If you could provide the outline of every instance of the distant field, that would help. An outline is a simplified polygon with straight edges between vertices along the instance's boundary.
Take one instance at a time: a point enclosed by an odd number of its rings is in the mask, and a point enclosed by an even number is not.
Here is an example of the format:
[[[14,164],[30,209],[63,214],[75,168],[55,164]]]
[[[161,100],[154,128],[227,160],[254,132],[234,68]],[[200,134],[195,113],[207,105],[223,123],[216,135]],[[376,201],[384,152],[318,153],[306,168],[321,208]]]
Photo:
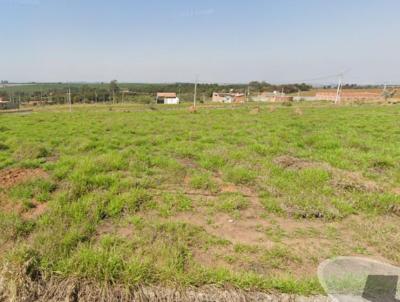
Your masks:
[[[400,265],[400,138],[400,106],[350,106],[336,107],[324,104],[287,106],[236,107],[226,106],[220,109],[203,108],[193,115],[186,110],[160,110],[167,107],[130,105],[108,106],[76,105],[70,114],[67,107],[45,107],[29,115],[0,115],[0,261],[8,271],[8,278],[23,278],[19,272],[20,267],[33,283],[42,280],[87,280],[109,286],[158,285],[165,287],[181,287],[213,285],[268,292],[314,295],[322,292],[316,277],[316,270],[320,262],[333,256],[363,255]]]

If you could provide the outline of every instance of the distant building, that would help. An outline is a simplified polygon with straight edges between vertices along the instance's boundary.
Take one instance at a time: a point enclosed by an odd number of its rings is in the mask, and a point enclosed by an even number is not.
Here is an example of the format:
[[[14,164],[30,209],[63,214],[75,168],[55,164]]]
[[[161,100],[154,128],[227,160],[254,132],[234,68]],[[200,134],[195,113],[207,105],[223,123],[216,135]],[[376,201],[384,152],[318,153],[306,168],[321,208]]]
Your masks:
[[[265,92],[258,94],[260,95],[254,96],[253,95],[252,100],[258,102],[291,102],[293,101],[293,97],[292,96],[288,96],[283,93],[279,93],[281,92],[273,91],[275,92]]]
[[[228,93],[220,93],[214,92],[212,97],[212,101],[214,102],[227,103],[243,103],[246,101],[246,97],[245,94],[241,93],[232,93],[234,92]]]
[[[157,104],[179,104],[180,102],[179,98],[178,98],[176,93],[157,93],[156,100]]]
[[[19,109],[17,108],[19,108],[19,104],[15,102],[4,101],[3,98],[0,98],[0,110]]]
[[[377,92],[358,91],[342,91],[340,95],[341,100],[355,101],[370,100],[377,100],[381,98],[382,98],[381,94]],[[333,91],[329,91],[325,92],[317,92],[316,95],[316,99],[321,100],[331,101],[335,101],[337,97],[337,92]]]

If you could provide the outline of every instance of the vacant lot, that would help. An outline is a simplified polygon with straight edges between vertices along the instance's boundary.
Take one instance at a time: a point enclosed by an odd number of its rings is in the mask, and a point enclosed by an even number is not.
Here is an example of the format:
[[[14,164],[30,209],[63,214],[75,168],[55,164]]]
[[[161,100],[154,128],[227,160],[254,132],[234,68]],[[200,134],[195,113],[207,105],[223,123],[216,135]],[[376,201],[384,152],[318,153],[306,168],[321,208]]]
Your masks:
[[[400,106],[321,107],[263,107],[259,110],[246,108],[204,109],[193,115],[183,110],[146,110],[138,112],[138,107],[86,106],[67,112],[44,111],[27,115],[0,115],[0,261],[12,272],[21,268],[32,280],[57,278],[63,280],[82,279],[115,286],[160,285],[164,287],[216,285],[270,292],[283,292],[309,295],[322,292],[315,275],[320,261],[338,255],[363,255],[400,265]]]

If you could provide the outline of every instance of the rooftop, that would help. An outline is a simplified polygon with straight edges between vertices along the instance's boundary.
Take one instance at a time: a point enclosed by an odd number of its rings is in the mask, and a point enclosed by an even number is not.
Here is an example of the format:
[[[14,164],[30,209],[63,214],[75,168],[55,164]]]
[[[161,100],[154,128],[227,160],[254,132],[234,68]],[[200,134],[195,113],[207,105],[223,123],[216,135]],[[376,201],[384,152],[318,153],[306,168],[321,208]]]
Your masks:
[[[162,93],[157,93],[157,99],[158,97],[171,98],[176,98],[177,96],[178,95],[174,92],[164,92]]]

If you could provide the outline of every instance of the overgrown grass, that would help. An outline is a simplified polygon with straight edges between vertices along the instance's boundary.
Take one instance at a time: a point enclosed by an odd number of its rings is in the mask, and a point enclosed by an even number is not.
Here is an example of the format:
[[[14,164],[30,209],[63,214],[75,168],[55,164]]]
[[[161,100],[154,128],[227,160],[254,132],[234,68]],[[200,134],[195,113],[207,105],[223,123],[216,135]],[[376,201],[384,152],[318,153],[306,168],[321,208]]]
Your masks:
[[[46,212],[39,217],[25,218],[10,210],[9,201],[0,203],[0,242],[10,244],[8,259],[17,262],[33,258],[37,270],[66,277],[77,276],[109,283],[183,285],[230,284],[241,288],[307,294],[321,292],[314,276],[298,274],[302,266],[313,265],[324,258],[342,252],[368,253],[369,245],[351,245],[353,237],[341,240],[342,230],[335,224],[349,217],[372,218],[382,224],[383,217],[400,213],[400,198],[396,190],[400,187],[400,132],[398,128],[400,107],[367,106],[315,108],[304,106],[302,116],[295,115],[291,107],[279,107],[272,113],[264,107],[258,115],[250,115],[247,108],[218,110],[204,109],[193,115],[181,110],[133,112],[109,111],[101,107],[82,107],[72,112],[43,112],[22,116],[0,116],[0,169],[20,167],[45,169],[50,179],[34,179],[0,192],[9,200],[24,203],[29,211],[29,204],[34,200],[47,205]],[[243,188],[257,197],[261,205],[260,215],[268,224],[274,217],[306,224],[317,221],[330,226],[317,232],[284,230],[284,224],[258,228],[259,233],[274,244],[274,248],[266,249],[259,240],[253,244],[233,243],[215,230],[214,219],[231,215],[238,221],[252,207],[248,196],[241,192]],[[378,222],[371,222],[369,242],[379,254],[393,261],[400,261],[393,251],[398,250],[400,241],[389,233],[394,230],[386,225],[382,234],[378,229]],[[298,243],[290,240],[316,239],[330,241],[319,250],[306,247],[306,252],[294,248]],[[277,164],[275,159],[280,156],[290,156],[308,162],[307,166],[295,168]],[[201,219],[192,222],[190,217],[203,212],[210,216],[208,226],[200,227]],[[335,171],[358,174],[358,179],[339,178]],[[238,192],[221,192],[224,185],[231,187]],[[223,256],[233,256],[225,263],[215,261]],[[180,215],[188,217],[185,224],[175,218]],[[185,194],[193,190],[200,192],[201,197]],[[377,189],[369,189],[367,182],[373,182]],[[351,228],[366,237],[365,231]],[[261,266],[261,272],[251,268]],[[387,238],[392,241],[381,246]],[[207,194],[216,197],[206,200]]]

